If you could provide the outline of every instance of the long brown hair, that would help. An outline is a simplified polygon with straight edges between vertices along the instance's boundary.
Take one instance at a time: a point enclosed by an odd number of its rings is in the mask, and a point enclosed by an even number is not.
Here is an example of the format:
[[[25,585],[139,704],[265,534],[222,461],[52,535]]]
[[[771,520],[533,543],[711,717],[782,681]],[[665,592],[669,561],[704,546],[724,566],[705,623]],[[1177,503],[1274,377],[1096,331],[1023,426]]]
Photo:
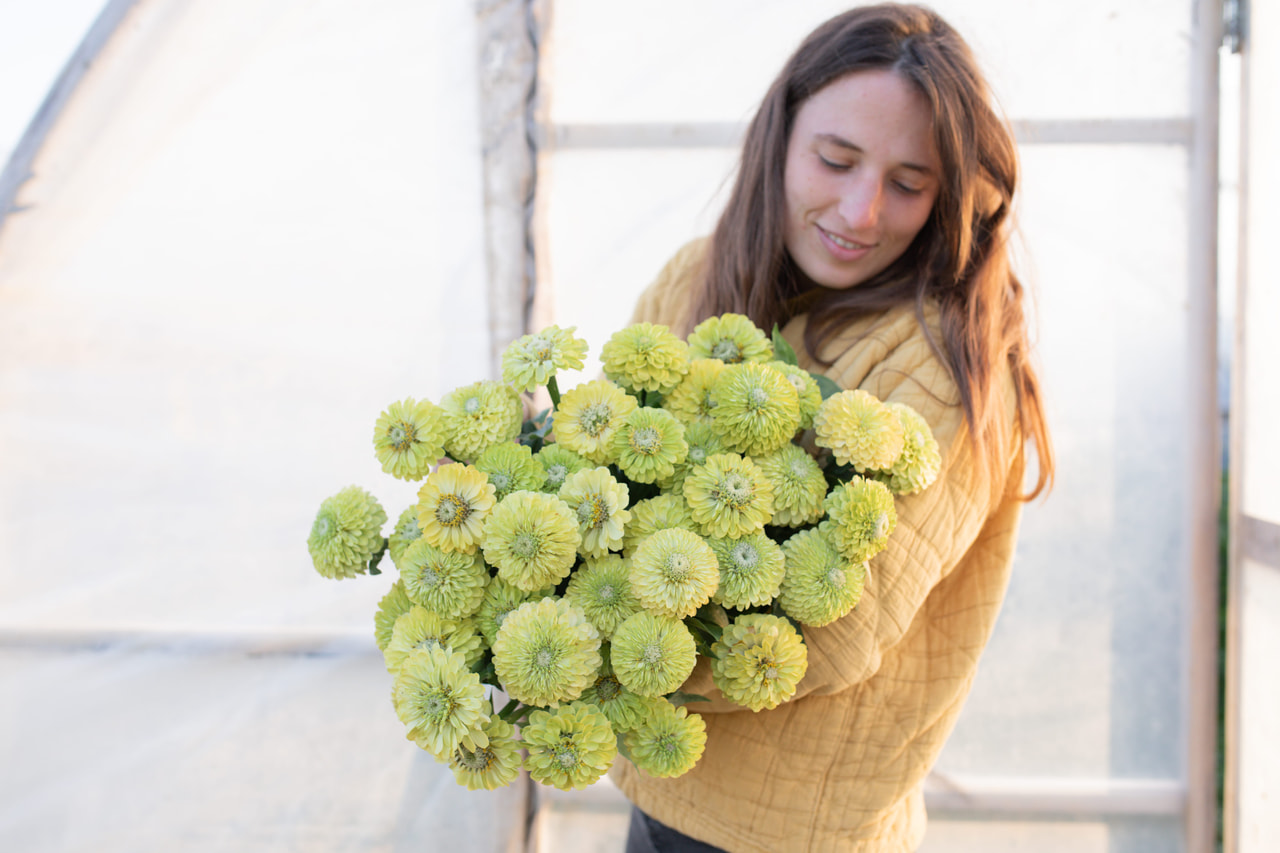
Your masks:
[[[820,288],[807,294],[805,347],[814,356],[852,320],[912,302],[935,351],[956,382],[975,449],[983,461],[1006,458],[1010,446],[1001,411],[997,373],[1001,360],[1007,360],[1014,382],[1021,435],[1035,443],[1039,476],[1032,491],[1020,496],[1028,501],[1052,486],[1054,460],[1039,382],[1030,363],[1022,285],[1010,268],[1008,238],[1018,167],[1016,146],[1007,123],[997,115],[986,84],[967,44],[939,15],[921,6],[885,4],[856,8],[825,22],[801,44],[770,88],[747,131],[734,188],[713,234],[705,284],[689,321],[727,312],[744,313],[765,330],[785,323],[794,311],[801,277],[785,249],[784,167],[795,113],[808,98],[840,77],[863,70],[892,70],[915,84],[932,108],[935,145],[942,163],[941,185],[929,219],[906,252],[883,272],[845,291]],[[923,315],[928,301],[939,309],[941,341],[935,340]]]

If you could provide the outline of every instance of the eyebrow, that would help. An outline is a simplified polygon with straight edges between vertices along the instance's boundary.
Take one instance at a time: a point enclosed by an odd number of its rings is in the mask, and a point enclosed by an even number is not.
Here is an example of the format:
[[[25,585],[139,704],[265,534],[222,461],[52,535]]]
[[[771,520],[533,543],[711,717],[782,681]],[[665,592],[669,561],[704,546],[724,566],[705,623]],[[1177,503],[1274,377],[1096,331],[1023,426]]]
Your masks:
[[[837,146],[860,154],[865,153],[861,147],[850,141],[836,134],[822,133],[815,136],[817,141],[830,143]],[[899,167],[931,176],[935,175],[934,170],[925,165],[905,162],[898,164]]]

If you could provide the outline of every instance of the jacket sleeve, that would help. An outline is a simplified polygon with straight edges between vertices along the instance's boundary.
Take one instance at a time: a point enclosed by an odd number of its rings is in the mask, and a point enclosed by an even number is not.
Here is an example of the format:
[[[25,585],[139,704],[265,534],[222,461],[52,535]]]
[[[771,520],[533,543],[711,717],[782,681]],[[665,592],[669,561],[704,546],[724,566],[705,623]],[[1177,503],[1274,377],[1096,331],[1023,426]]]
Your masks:
[[[920,493],[895,499],[898,521],[885,550],[871,559],[861,600],[850,614],[824,627],[804,627],[803,634],[808,651],[808,669],[795,697],[833,694],[854,687],[877,673],[884,653],[900,641],[915,619],[931,590],[952,570],[977,540],[999,497],[997,485],[974,457],[956,387],[910,316],[893,325],[910,321],[915,333],[869,335],[835,361],[826,374],[844,388],[859,387],[887,402],[907,403],[921,413],[932,428],[942,456],[942,470],[933,485]],[[689,706],[698,713],[745,710],[723,698],[713,685],[706,662],[701,661],[683,691],[705,695],[713,701]],[[1006,460],[994,462],[990,470],[997,470]],[[1004,398],[1010,402],[1011,384]]]

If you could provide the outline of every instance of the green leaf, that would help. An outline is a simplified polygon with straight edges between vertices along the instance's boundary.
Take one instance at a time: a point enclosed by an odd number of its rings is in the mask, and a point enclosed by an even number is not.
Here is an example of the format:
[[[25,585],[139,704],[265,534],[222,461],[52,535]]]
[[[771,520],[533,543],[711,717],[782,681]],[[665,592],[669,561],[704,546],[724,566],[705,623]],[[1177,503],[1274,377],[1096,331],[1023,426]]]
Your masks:
[[[673,705],[680,706],[697,702],[711,702],[709,698],[698,694],[688,693],[680,691],[676,691],[666,697]]]
[[[384,537],[380,548],[372,556],[368,565],[368,574],[373,575],[380,575],[381,571],[378,566],[388,549],[389,540]]]
[[[798,358],[795,351],[782,335],[777,324],[775,324],[772,331],[772,341],[774,348],[776,359],[791,365],[798,366]]]
[[[628,760],[634,763],[630,754],[625,745],[625,736],[622,732],[616,734],[617,747],[618,753]]]
[[[823,400],[825,400],[833,395],[842,391],[841,387],[827,376],[810,371],[810,375],[814,378],[820,390]]]

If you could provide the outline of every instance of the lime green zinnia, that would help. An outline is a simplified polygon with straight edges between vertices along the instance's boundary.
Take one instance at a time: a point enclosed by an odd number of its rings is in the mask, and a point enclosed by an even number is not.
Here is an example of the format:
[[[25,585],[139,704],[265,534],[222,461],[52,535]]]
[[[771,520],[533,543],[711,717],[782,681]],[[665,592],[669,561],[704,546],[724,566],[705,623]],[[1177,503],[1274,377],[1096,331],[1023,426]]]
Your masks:
[[[520,742],[515,736],[513,726],[496,715],[490,715],[487,722],[481,727],[488,741],[486,746],[470,749],[459,744],[450,757],[449,763],[458,784],[470,790],[494,790],[509,785],[518,778],[522,763]]]
[[[469,670],[461,653],[435,646],[415,650],[406,658],[395,680],[392,696],[397,715],[408,729],[408,737],[439,760],[445,760],[459,745],[474,749],[489,745],[484,729],[488,705],[479,676]]]
[[[659,408],[644,407],[634,410],[623,419],[613,437],[613,454],[618,466],[629,479],[641,483],[653,483],[672,477],[676,465],[684,461],[689,448],[684,438],[684,426],[667,411]]]
[[[787,444],[769,455],[753,457],[752,460],[764,474],[773,489],[773,515],[770,523],[776,526],[798,527],[819,521],[824,512],[824,502],[827,492],[827,482],[815,459],[797,444]]]
[[[589,559],[570,576],[564,597],[580,609],[604,639],[608,639],[619,624],[642,608],[632,590],[629,576],[630,568],[621,557],[611,554],[597,559]]]
[[[610,662],[610,653],[606,644],[602,649],[603,663],[594,683],[583,692],[579,701],[597,706],[608,719],[613,730],[620,734],[631,730],[652,712],[653,706],[664,699],[640,696],[629,689],[619,681]]]
[[[375,616],[375,640],[379,649],[385,651],[392,637],[394,626],[399,617],[409,611],[414,605],[408,596],[401,581],[396,581],[385,596],[380,601]]]
[[[583,368],[588,346],[585,340],[573,337],[576,326],[563,329],[553,325],[537,333],[523,336],[507,346],[502,355],[502,373],[504,381],[519,391],[530,392],[539,386],[544,386],[561,370],[574,370]]]
[[[488,447],[474,462],[475,469],[486,474],[490,484],[494,486],[497,501],[516,491],[537,491],[541,489],[546,477],[545,471],[530,447],[512,442],[505,442]]]
[[[579,471],[592,467],[594,463],[558,444],[545,445],[535,456],[545,471],[545,478],[538,490],[553,494],[557,493],[568,476]]]
[[[713,390],[717,405],[712,414],[713,425],[729,450],[747,455],[757,455],[772,452],[790,441],[800,427],[800,413],[796,389],[784,375],[767,364],[749,362],[728,367],[721,373]]]
[[[631,691],[641,696],[654,697],[666,695],[678,689],[692,673],[696,660],[696,645],[691,633],[680,620],[642,611],[626,619],[615,631],[610,646],[610,659],[617,679]]]
[[[420,539],[406,550],[398,567],[405,590],[411,600],[447,619],[458,619],[472,615],[480,605],[489,576],[487,569],[479,555],[444,551]]]
[[[813,420],[823,401],[821,390],[812,374],[798,366],[779,361],[770,361],[768,365],[783,374],[796,390],[800,417],[800,430],[812,428]]]
[[[714,552],[702,537],[688,529],[668,529],[656,532],[645,540],[632,556],[631,577],[633,591],[644,607],[659,614],[679,618],[690,616],[711,599],[719,583],[718,563]]]
[[[740,609],[768,605],[778,594],[785,570],[784,556],[780,546],[761,531],[738,539],[714,538],[707,541],[718,559],[720,583],[713,600],[728,608]]]
[[[474,553],[479,545],[484,523],[496,503],[496,491],[485,474],[468,465],[455,463],[441,466],[426,479],[418,494],[417,515],[423,538],[437,548],[448,551]]]
[[[767,362],[774,358],[774,349],[769,338],[744,315],[731,313],[709,318],[698,325],[688,338],[691,359],[712,358],[731,364],[745,362]]]
[[[449,457],[459,461],[472,462],[486,449],[492,445],[513,440],[519,434],[523,421],[523,408],[519,392],[504,383],[486,380],[456,389],[443,397],[440,405],[445,411],[448,436],[445,447]]]
[[[478,662],[483,654],[484,648],[474,623],[467,619],[457,620],[445,618],[418,605],[414,606],[395,621],[389,643],[384,650],[384,661],[389,672],[396,673],[402,666],[407,657],[416,649],[440,646],[462,654],[468,667]]]
[[[700,358],[690,362],[689,371],[679,385],[663,399],[662,406],[673,413],[677,418],[687,425],[695,423],[710,423],[712,413],[716,405],[712,391],[715,382],[726,365],[720,359]]]
[[[566,503],[576,516],[582,541],[578,551],[585,557],[597,558],[622,548],[625,526],[631,515],[626,508],[629,501],[629,487],[615,480],[607,468],[598,467],[575,473],[568,478],[557,495]]]
[[[510,696],[526,704],[546,706],[574,700],[594,681],[602,662],[599,650],[601,642],[598,632],[578,609],[565,599],[545,599],[524,604],[507,615],[493,645],[494,664],[498,677]]]
[[[892,494],[886,486],[879,482],[855,476],[850,480],[833,488],[824,501],[827,517],[820,526],[843,556],[853,562],[865,561],[884,549],[897,522],[896,511]]]
[[[786,571],[778,599],[785,611],[802,624],[820,627],[841,618],[854,608],[861,596],[866,570],[866,562],[851,563],[842,556],[831,541],[818,528],[801,531],[782,544],[786,562]]]
[[[560,405],[554,416],[554,430],[557,443],[597,464],[607,465],[614,461],[613,439],[614,433],[624,417],[639,407],[637,401],[612,382],[605,380],[594,380],[576,386],[563,394]]]
[[[624,555],[632,555],[641,542],[657,530],[672,528],[692,528],[693,518],[687,503],[681,494],[673,493],[660,495],[636,503],[631,509],[632,517],[627,526],[624,541]]]
[[[647,323],[636,323],[616,332],[603,346],[601,356],[605,375],[622,387],[634,391],[654,391],[664,394],[675,388],[689,370],[688,345],[671,332],[667,326]]]
[[[581,538],[576,517],[571,509],[557,497],[538,492],[520,491],[511,494],[496,506],[486,521],[483,536],[484,560],[497,569],[498,576],[520,589],[530,592],[558,582],[568,576],[576,559]]]
[[[717,454],[710,457],[704,465],[691,471],[684,484],[684,496],[689,506],[692,517],[706,535],[714,537],[740,537],[761,529],[770,521],[773,511],[773,487],[762,471],[750,460],[734,454]]]
[[[388,550],[393,562],[398,566],[401,556],[409,545],[420,538],[422,533],[417,517],[417,505],[406,508],[400,515],[392,532],[388,538]]]
[[[382,526],[388,520],[385,511],[373,496],[357,486],[352,485],[323,501],[312,526],[307,544],[315,568],[322,576],[333,579],[349,578],[367,572],[370,560],[383,547]]]
[[[651,714],[624,737],[630,759],[638,769],[650,776],[660,778],[671,778],[680,776],[692,769],[704,752],[706,741],[706,725],[699,714],[689,714],[687,708],[674,706],[669,702],[654,703]]]
[[[617,754],[616,737],[603,713],[596,706],[576,702],[552,711],[534,711],[522,732],[523,743],[528,752],[526,767],[534,781],[564,790],[582,789],[596,782],[607,772]]]
[[[814,420],[815,440],[818,445],[832,450],[837,462],[843,465],[851,465],[858,471],[890,469],[903,450],[905,437],[902,424],[898,416],[870,393],[858,389],[836,393],[825,400]]]
[[[936,479],[940,471],[941,459],[939,446],[927,422],[917,411],[908,405],[897,403],[884,404],[898,416],[904,431],[904,450],[888,471],[877,472],[876,477],[887,485],[895,495],[915,494],[929,487]]]
[[[785,619],[765,614],[746,614],[736,618],[723,632],[721,640],[713,644],[711,666],[714,683],[727,698],[754,711],[774,708],[792,697],[807,668],[807,651],[796,629]]]
[[[391,404],[377,419],[373,436],[375,452],[384,472],[403,480],[419,480],[428,474],[431,468],[444,454],[444,445],[447,432],[446,418],[443,410],[428,400],[408,399]]]
[[[486,586],[480,606],[473,618],[487,645],[491,647],[507,615],[526,602],[537,601],[553,595],[555,587],[547,587],[529,593],[511,585],[499,577],[495,577]]]

